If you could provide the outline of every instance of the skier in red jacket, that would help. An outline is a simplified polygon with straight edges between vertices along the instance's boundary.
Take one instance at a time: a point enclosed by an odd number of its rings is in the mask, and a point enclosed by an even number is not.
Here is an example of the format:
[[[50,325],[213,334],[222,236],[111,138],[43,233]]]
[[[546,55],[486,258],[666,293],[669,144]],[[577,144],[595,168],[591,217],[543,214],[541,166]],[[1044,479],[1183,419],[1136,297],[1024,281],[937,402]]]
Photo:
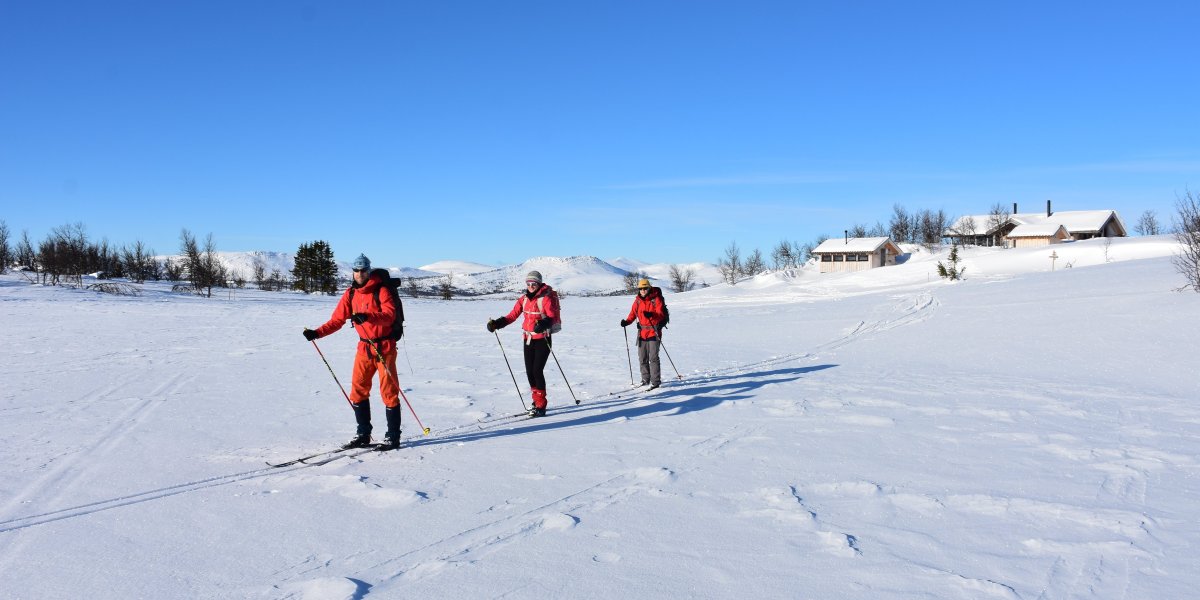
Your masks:
[[[641,375],[641,385],[649,385],[651,390],[661,386],[661,373],[659,357],[660,340],[665,317],[664,302],[660,288],[652,287],[647,279],[640,279],[637,285],[638,292],[627,317],[619,321],[622,328],[636,322],[638,327],[637,345]]]
[[[546,394],[546,384],[544,370],[551,353],[551,328],[559,318],[556,295],[550,286],[543,283],[541,273],[535,270],[529,272],[526,277],[526,291],[517,300],[512,310],[507,315],[488,320],[487,331],[493,332],[515,321],[518,315],[525,314],[522,326],[524,345],[524,356],[525,368],[533,400],[533,406],[529,414],[533,417],[545,416],[548,402]]]
[[[356,434],[343,448],[370,447],[372,430],[369,397],[374,376],[381,366],[384,372],[380,374],[380,392],[385,408],[387,430],[380,450],[392,450],[399,447],[401,418],[398,377],[396,368],[397,350],[395,341],[389,338],[396,309],[390,293],[378,293],[383,282],[379,275],[371,275],[371,264],[366,256],[360,254],[352,264],[353,280],[335,308],[329,321],[314,330],[305,328],[303,332],[305,339],[311,341],[341,330],[346,320],[350,320],[360,338],[354,363],[350,397],[357,424]]]

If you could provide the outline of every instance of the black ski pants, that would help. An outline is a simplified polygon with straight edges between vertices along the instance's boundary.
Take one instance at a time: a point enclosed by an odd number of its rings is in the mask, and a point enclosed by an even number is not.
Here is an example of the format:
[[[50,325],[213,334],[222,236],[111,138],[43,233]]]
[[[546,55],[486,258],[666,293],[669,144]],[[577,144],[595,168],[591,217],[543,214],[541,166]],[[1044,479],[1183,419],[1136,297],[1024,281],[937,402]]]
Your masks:
[[[530,339],[524,346],[524,358],[525,368],[529,384],[532,389],[546,390],[546,380],[544,374],[544,369],[550,356],[550,344],[548,338]]]

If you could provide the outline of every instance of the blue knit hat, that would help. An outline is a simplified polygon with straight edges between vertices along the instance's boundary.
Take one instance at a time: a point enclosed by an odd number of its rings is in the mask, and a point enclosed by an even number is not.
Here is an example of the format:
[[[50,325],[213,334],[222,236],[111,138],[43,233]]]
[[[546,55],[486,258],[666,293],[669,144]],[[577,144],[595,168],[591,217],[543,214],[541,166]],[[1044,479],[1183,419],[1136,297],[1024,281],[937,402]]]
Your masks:
[[[364,270],[369,271],[371,268],[371,263],[368,257],[361,253],[352,263],[352,268],[355,270]]]

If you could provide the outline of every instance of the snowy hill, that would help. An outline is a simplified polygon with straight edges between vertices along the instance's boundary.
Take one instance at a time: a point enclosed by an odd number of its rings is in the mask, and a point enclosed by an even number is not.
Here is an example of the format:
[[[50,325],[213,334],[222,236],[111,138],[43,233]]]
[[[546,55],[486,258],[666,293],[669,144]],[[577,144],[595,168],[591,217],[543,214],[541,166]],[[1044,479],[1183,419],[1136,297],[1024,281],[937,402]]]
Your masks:
[[[673,264],[667,263],[657,263],[653,264],[622,257],[606,261],[620,269],[631,272],[640,272],[649,275],[654,285],[667,289],[670,289],[670,270]],[[676,264],[680,270],[685,272],[690,269],[694,275],[693,282],[697,288],[705,287],[722,283],[723,279],[719,269],[713,264],[702,262]]]
[[[1194,549],[1200,547],[1195,482],[1200,474],[1200,386],[1189,367],[1200,329],[1200,294],[1179,292],[1169,237],[1081,242],[1031,250],[964,249],[967,280],[951,283],[928,274],[945,253],[914,252],[904,264],[862,273],[821,275],[808,268],[672,296],[663,367],[666,386],[632,393],[625,339],[617,322],[629,309],[630,298],[568,296],[548,369],[550,412],[543,420],[510,419],[529,399],[516,327],[488,334],[485,320],[511,308],[511,296],[464,303],[406,298],[407,325],[399,367],[405,396],[431,434],[425,437],[405,405],[404,447],[393,453],[340,453],[278,469],[266,465],[335,447],[353,433],[353,415],[320,355],[299,333],[328,319],[337,298],[241,290],[209,299],[172,293],[168,284],[148,284],[134,297],[30,284],[20,275],[0,275],[0,320],[11,343],[0,369],[0,598],[610,598],[616,594],[651,600],[682,598],[1189,598],[1200,585]],[[348,327],[316,343],[342,383],[348,382],[358,336]],[[604,267],[586,259],[535,259],[510,269],[517,278],[530,268],[588,279]]]

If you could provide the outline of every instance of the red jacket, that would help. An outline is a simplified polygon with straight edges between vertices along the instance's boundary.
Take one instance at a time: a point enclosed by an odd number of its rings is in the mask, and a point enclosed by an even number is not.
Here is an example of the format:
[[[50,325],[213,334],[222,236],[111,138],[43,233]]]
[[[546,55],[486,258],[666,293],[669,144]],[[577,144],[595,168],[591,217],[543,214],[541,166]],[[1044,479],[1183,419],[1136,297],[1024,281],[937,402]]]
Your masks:
[[[665,315],[663,310],[664,304],[660,288],[652,287],[643,299],[640,292],[635,298],[629,314],[625,320],[630,321],[637,321],[640,339],[656,339]]]
[[[549,334],[548,330],[542,333],[533,333],[534,327],[539,319],[548,317],[556,320],[560,316],[549,295],[554,290],[548,285],[542,284],[532,297],[527,293],[521,295],[517,300],[512,310],[504,317],[509,323],[514,322],[519,314],[524,313],[524,320],[521,328],[525,332],[526,340],[546,338]],[[539,310],[538,298],[542,298],[542,309]]]
[[[359,313],[368,315],[368,320],[360,325],[353,325],[360,338],[359,352],[368,352],[367,343],[361,340],[378,340],[387,337],[390,333],[395,314],[395,306],[390,294],[381,289],[382,278],[374,274],[360,287],[356,288],[352,285],[343,295],[328,321],[315,330],[320,338],[340,330],[352,314]],[[382,354],[386,354],[395,349],[395,340],[383,339],[376,346]],[[355,291],[351,300],[351,290]],[[378,295],[379,305],[375,304]]]

